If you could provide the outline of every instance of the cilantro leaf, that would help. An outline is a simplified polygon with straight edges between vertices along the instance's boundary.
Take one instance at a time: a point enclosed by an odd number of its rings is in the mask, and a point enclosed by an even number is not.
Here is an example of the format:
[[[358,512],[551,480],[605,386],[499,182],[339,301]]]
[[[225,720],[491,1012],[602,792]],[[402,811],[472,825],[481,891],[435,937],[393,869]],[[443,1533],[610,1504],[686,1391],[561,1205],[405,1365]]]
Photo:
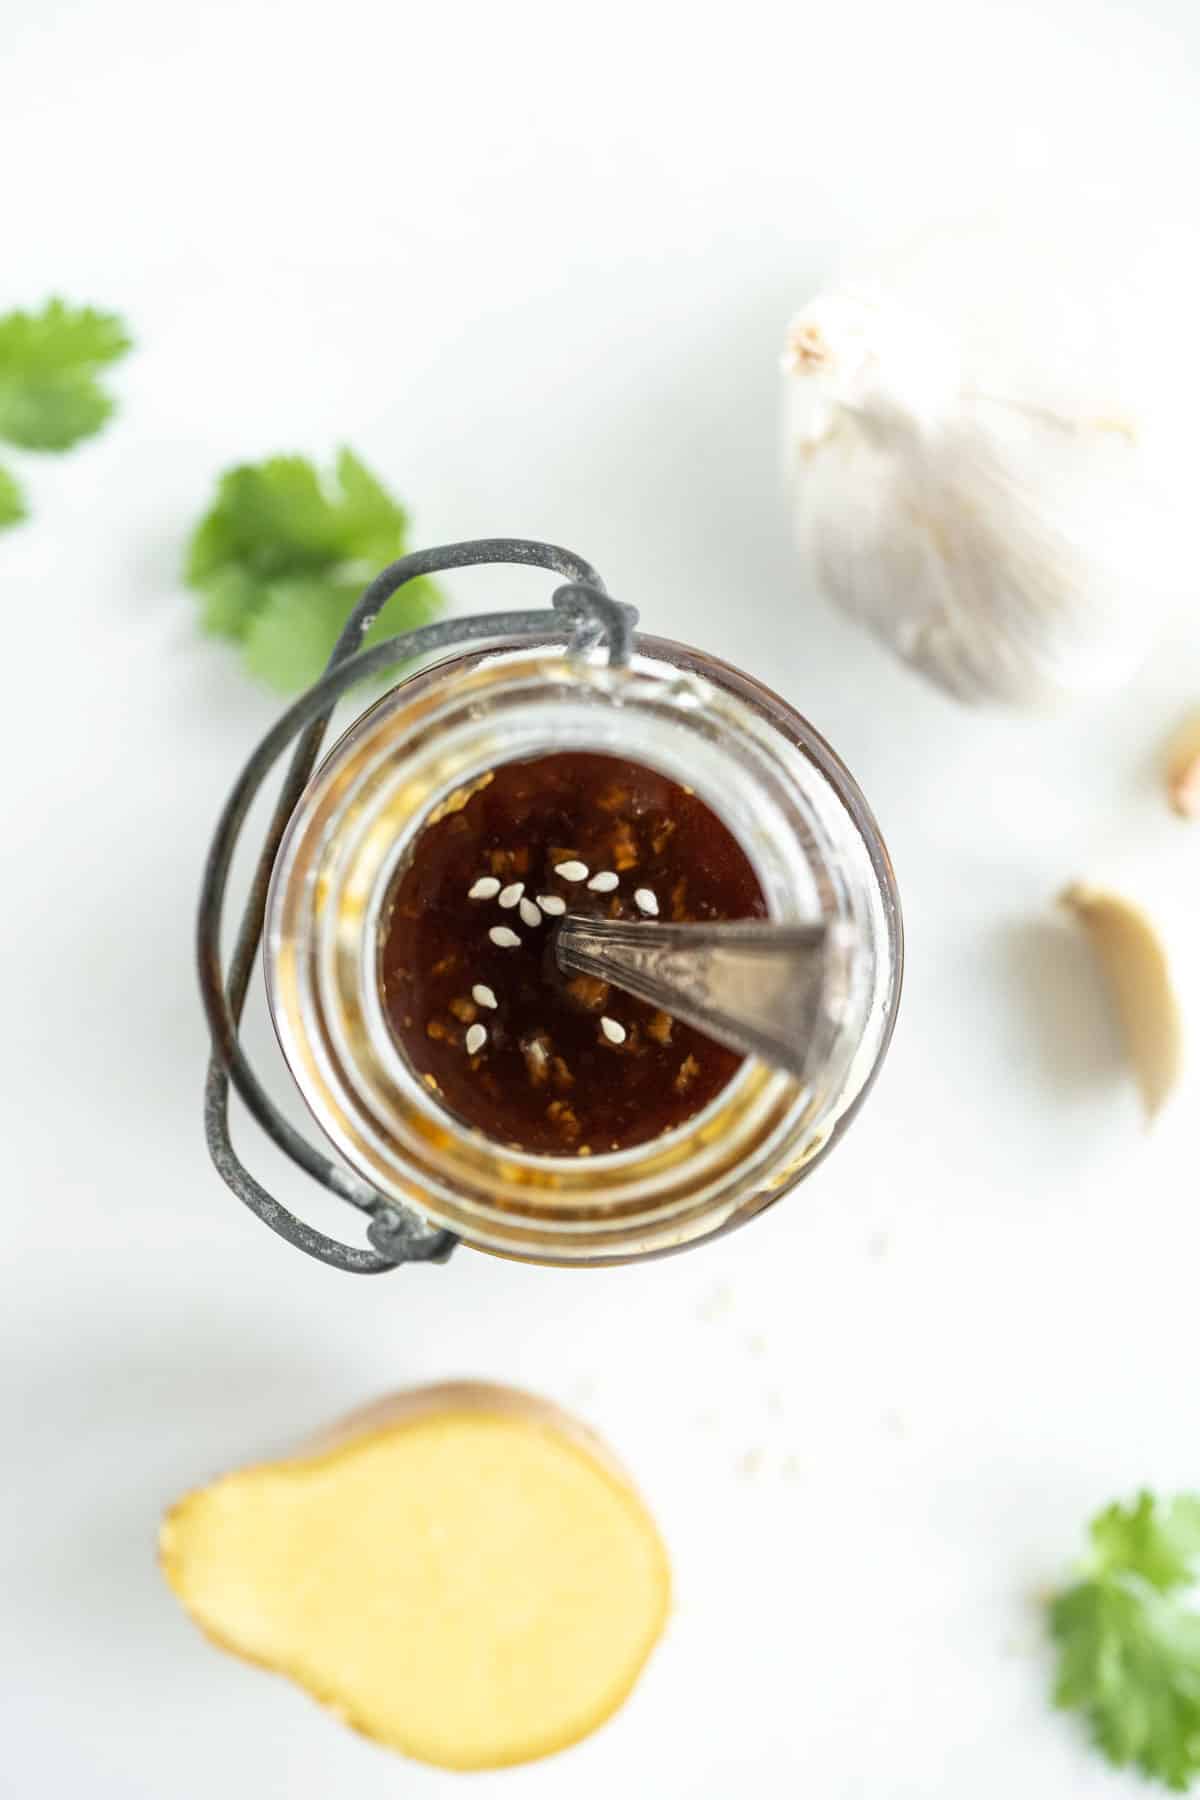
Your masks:
[[[75,308],[54,298],[38,313],[15,311],[0,317],[0,438],[27,450],[63,451],[99,430],[113,412],[114,402],[96,381],[97,373],[123,355],[131,342],[119,317],[89,307]]]
[[[347,616],[361,594],[364,583],[328,581],[320,578],[300,576],[272,582],[266,602],[255,612],[244,637],[246,667],[253,674],[286,694],[307,687],[323,671]],[[441,611],[441,597],[433,583],[423,580],[411,583],[390,602],[363,640],[367,646],[431,620]]]
[[[1131,1764],[1180,1792],[1200,1770],[1200,1615],[1191,1604],[1200,1549],[1200,1498],[1187,1495],[1162,1503],[1145,1491],[1129,1506],[1111,1505],[1090,1523],[1091,1550],[1083,1569],[1084,1578],[1053,1600],[1049,1626],[1060,1651],[1055,1704],[1084,1712],[1100,1749],[1117,1765]]]
[[[1093,1547],[1089,1564],[1098,1574],[1133,1572],[1164,1593],[1193,1583],[1200,1554],[1200,1496],[1182,1495],[1165,1504],[1144,1490],[1130,1507],[1114,1504],[1094,1518],[1089,1529]]]
[[[202,629],[242,646],[247,669],[284,693],[304,688],[319,676],[352,607],[377,569],[406,552],[408,514],[355,455],[343,447],[328,477],[299,456],[280,456],[230,469],[220,479],[214,503],[194,531],[186,557],[185,580],[199,594]],[[370,644],[425,622],[441,611],[442,599],[434,583],[423,581],[407,584],[388,604],[365,641]]]
[[[21,521],[26,515],[26,509],[22,492],[17,482],[4,468],[0,466],[0,529],[4,529]]]

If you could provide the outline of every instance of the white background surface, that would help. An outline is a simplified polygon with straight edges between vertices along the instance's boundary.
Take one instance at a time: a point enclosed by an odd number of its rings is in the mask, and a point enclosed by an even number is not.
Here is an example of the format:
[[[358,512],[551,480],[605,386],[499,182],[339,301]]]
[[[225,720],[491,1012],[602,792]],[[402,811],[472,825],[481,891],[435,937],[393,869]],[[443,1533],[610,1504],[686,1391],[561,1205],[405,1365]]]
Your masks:
[[[7,0],[0,96],[4,181],[0,306],[61,292],[125,310],[140,344],[119,376],[120,421],[72,457],[25,466],[37,517],[0,544],[7,674],[0,1129],[5,1152],[0,1689],[5,1793],[97,1800],[451,1795],[460,1779],[402,1763],[347,1733],[288,1685],[212,1652],[180,1612],[153,1565],[159,1511],[184,1489],[394,1385],[458,1374],[511,1378],[573,1405],[612,1438],[659,1514],[677,1566],[678,1613],[632,1703],[591,1742],[549,1763],[469,1781],[484,1796],[972,1798],[1133,1793],[1051,1709],[1038,1605],[1095,1507],[1141,1483],[1200,1486],[1193,1287],[1200,1228],[1193,1151],[1179,1122],[1147,1145],[1092,965],[1049,902],[1063,880],[1149,847],[1194,876],[1197,853],[1161,815],[1152,762],[1165,727],[1200,690],[1200,654],[1177,645],[1118,700],[1045,723],[981,719],[955,710],[797,588],[776,472],[776,361],[784,321],[842,249],[1098,158],[1187,173],[1197,151],[1196,13],[1188,5],[758,4],[730,8],[537,5]],[[304,1261],[245,1216],[206,1165],[199,1118],[204,1042],[190,962],[193,905],[203,847],[225,787],[276,708],[224,650],[198,640],[178,577],[182,541],[222,465],[286,447],[324,456],[344,436],[412,503],[420,542],[501,532],[555,538],[590,556],[653,629],[699,642],[767,678],[819,724],[859,775],[895,852],[909,923],[909,986],[891,1061],[855,1131],[817,1178],[735,1240],[651,1267],[571,1276],[460,1255],[451,1267],[356,1282]],[[549,595],[538,576],[456,580],[456,605]],[[354,1229],[262,1158],[312,1218]]]

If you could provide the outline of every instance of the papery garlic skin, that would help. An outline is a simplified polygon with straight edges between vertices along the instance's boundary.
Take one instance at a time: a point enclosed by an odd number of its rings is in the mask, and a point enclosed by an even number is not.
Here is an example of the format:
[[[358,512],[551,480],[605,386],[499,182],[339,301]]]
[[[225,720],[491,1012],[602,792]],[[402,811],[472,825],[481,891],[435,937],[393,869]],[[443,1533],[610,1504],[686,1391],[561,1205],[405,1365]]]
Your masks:
[[[1182,818],[1194,820],[1200,818],[1200,712],[1196,712],[1174,735],[1169,746],[1167,765],[1167,793],[1172,809]]]
[[[1153,264],[1117,284],[1060,244],[1036,252],[1027,242],[985,232],[948,234],[884,277],[818,296],[792,320],[785,357],[787,454],[798,541],[812,582],[917,668],[964,701],[1039,707],[1120,684],[1142,660],[1186,588],[1192,503],[1185,499],[1185,371],[1171,384],[1162,340],[1137,342],[1137,318],[1155,310]],[[1160,323],[1167,338],[1182,289],[1176,278]],[[1134,403],[1158,370],[1161,405]],[[1017,269],[1028,291],[1013,297]]]

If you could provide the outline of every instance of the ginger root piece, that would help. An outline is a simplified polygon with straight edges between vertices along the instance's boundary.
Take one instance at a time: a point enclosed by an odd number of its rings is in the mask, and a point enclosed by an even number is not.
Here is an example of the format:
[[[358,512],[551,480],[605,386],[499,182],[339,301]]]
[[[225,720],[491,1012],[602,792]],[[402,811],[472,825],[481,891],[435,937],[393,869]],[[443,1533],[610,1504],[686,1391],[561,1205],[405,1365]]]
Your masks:
[[[579,1740],[605,1722],[628,1696],[662,1631],[671,1599],[668,1561],[655,1524],[623,1472],[587,1429],[534,1396],[490,1385],[460,1383],[417,1390],[353,1415],[302,1456],[234,1472],[188,1495],[170,1510],[161,1529],[160,1554],[165,1577],[197,1624],[222,1648],[288,1676],[364,1735],[420,1761],[457,1770],[496,1768],[548,1755]]]
[[[1109,890],[1075,882],[1060,897],[1085,927],[1111,986],[1148,1119],[1160,1112],[1180,1076],[1183,1058],[1183,1024],[1181,1008],[1165,939],[1150,916],[1132,901]]]

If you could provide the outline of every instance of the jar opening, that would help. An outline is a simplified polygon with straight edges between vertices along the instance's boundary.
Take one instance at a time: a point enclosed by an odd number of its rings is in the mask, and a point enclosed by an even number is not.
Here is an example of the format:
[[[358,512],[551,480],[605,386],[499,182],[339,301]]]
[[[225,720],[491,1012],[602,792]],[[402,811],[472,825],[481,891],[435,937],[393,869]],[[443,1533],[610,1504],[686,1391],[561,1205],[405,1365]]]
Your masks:
[[[703,1112],[735,1078],[744,1059],[710,1038],[594,977],[563,975],[554,956],[558,920],[566,913],[693,922],[765,917],[767,904],[750,858],[718,815],[693,789],[640,761],[575,748],[500,763],[437,807],[413,836],[385,903],[379,937],[378,975],[391,1036],[411,1070],[459,1122],[513,1151],[556,1157],[619,1154],[677,1130]]]

